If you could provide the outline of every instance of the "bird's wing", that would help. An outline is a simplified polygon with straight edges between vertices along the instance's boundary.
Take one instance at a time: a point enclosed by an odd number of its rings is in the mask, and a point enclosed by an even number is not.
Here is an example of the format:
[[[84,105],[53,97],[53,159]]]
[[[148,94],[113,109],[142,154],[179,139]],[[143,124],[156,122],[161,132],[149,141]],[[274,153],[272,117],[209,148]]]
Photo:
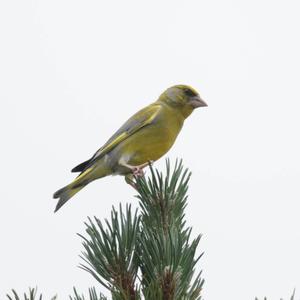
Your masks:
[[[161,107],[159,104],[153,104],[146,107],[138,112],[125,122],[117,132],[97,151],[90,160],[82,163],[72,169],[72,172],[81,172],[83,171],[93,164],[95,160],[97,160],[102,157],[109,152],[119,144],[130,136],[134,134],[142,128],[152,123],[157,115]]]

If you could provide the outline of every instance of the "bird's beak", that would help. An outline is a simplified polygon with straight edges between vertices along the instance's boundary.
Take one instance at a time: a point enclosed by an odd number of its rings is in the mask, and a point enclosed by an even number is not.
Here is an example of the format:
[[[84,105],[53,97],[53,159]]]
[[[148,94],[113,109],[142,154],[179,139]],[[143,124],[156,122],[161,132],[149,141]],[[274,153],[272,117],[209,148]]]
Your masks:
[[[201,98],[198,94],[197,96],[192,97],[192,100],[191,98],[190,102],[193,108],[203,107],[207,106],[206,102],[202,99]]]

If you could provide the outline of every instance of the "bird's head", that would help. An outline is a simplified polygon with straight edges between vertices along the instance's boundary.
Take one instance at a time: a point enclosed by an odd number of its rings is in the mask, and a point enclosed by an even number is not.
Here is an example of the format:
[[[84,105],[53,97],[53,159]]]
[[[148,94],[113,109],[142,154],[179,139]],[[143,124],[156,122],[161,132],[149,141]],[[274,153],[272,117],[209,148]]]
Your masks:
[[[180,111],[185,119],[189,116],[195,108],[207,106],[207,105],[201,98],[197,91],[191,87],[186,85],[177,85],[169,88],[160,96],[159,101],[161,101]]]

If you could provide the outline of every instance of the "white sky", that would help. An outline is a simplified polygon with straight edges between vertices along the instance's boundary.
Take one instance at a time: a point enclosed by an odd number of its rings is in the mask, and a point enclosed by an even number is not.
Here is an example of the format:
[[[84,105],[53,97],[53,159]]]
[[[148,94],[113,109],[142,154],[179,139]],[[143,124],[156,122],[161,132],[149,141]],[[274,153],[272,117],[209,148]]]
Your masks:
[[[199,251],[206,251],[200,263],[206,282],[203,293],[205,299],[252,299],[266,295],[271,299],[287,298],[295,287],[300,295],[300,199],[299,82],[300,76],[299,1],[238,0],[184,1],[89,1],[68,0],[36,1],[13,0],[0,2],[0,101],[1,150],[0,229],[1,242],[0,259],[0,289],[1,299],[11,287],[23,292],[29,286],[36,286],[48,296],[58,293],[61,299],[66,299],[74,284],[85,293],[89,285],[98,285],[88,274],[76,267],[80,262],[81,241],[76,232],[83,233],[85,217],[96,215],[100,218],[109,216],[111,206],[130,201],[136,207],[135,193],[119,176],[100,180],[84,189],[57,214],[52,214],[57,201],[52,199],[52,193],[72,180],[71,168],[91,156],[131,114],[156,99],[165,88],[178,83],[190,84],[197,89],[210,106],[206,109],[199,109],[187,121],[175,145],[167,155],[173,160],[180,156],[193,173],[187,215],[188,224],[192,226],[194,234],[204,233]],[[163,158],[155,166],[164,168]]]

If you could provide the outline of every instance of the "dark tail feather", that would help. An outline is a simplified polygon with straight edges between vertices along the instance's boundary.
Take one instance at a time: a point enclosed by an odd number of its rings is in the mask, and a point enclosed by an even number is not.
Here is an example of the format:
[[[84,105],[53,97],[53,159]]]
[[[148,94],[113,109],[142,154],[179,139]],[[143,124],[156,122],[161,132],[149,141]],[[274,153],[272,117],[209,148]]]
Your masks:
[[[55,212],[61,208],[67,201],[83,188],[89,183],[94,180],[111,174],[112,172],[110,168],[106,165],[105,161],[100,161],[98,165],[94,168],[90,167],[84,170],[79,176],[75,178],[73,182],[54,193],[53,197],[56,199],[58,198],[59,200],[55,209]],[[88,163],[84,162],[73,169],[73,170],[77,171],[82,168],[83,165]]]
[[[86,168],[90,162],[90,159],[86,161],[82,163],[81,163],[72,169],[71,172],[83,172]]]
[[[54,212],[56,212],[58,210],[72,197],[83,188],[86,184],[78,185],[75,186],[71,184],[61,189],[54,193],[53,198],[55,199],[59,198],[59,200],[57,204]]]

